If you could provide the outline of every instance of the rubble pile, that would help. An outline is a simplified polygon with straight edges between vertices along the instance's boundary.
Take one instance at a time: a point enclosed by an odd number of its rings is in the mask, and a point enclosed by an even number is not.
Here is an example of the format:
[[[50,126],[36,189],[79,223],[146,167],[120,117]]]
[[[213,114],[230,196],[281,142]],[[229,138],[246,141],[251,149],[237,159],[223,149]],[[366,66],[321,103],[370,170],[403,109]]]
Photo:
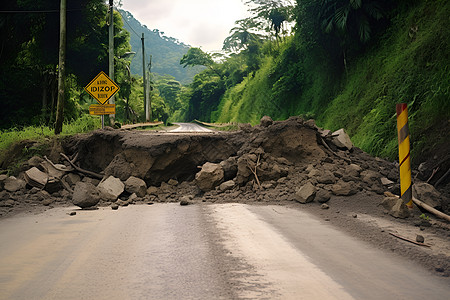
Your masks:
[[[181,202],[185,205],[196,202],[273,202],[293,201],[304,203],[316,202],[322,205],[334,197],[361,194],[361,202],[367,193],[380,195],[380,205],[393,216],[401,218],[407,217],[407,211],[397,197],[382,197],[386,190],[396,195],[400,194],[398,180],[398,166],[393,163],[373,157],[353,146],[344,129],[332,132],[318,128],[312,120],[306,121],[296,116],[284,121],[274,121],[266,116],[259,125],[253,127],[248,124],[241,125],[240,131],[220,134],[196,135],[144,134],[117,130],[99,130],[87,135],[73,137],[63,145],[64,153],[58,161],[37,157],[31,158],[27,163],[28,168],[17,177],[0,175],[0,213],[4,215],[16,207],[38,205],[46,206],[72,203],[84,209],[88,209],[101,205],[110,205],[113,209],[135,203],[172,202]],[[415,184],[414,194],[426,194],[433,207],[440,208],[440,194],[428,183]]]

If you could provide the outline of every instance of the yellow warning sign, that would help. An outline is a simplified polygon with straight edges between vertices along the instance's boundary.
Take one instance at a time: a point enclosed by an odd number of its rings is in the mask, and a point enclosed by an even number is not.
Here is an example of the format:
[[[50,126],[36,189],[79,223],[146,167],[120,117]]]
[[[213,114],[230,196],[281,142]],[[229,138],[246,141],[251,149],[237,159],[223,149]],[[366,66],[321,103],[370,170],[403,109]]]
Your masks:
[[[94,115],[106,115],[115,114],[115,104],[107,104],[101,105],[93,104],[95,105],[90,105],[89,110],[89,114]]]
[[[83,89],[92,96],[102,105],[106,103],[112,96],[120,90],[119,86],[113,81],[102,71]]]

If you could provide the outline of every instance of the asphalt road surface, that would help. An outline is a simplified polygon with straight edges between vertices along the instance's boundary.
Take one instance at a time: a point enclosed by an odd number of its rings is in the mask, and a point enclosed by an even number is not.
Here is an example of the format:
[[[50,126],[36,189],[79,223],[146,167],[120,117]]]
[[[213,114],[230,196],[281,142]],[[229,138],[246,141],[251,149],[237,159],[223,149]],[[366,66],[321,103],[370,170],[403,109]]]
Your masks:
[[[195,123],[173,123],[179,126],[178,128],[169,131],[172,132],[187,132],[191,133],[196,132],[213,132],[213,131],[209,129]]]
[[[280,206],[250,206],[239,204],[181,206],[177,204],[156,204],[149,206],[137,206],[121,207],[117,212],[105,207],[95,211],[82,211],[75,208],[55,208],[42,214],[11,217],[0,221],[0,299],[298,299],[448,299],[450,292],[448,279],[436,277],[411,263],[375,249],[335,229],[331,226],[299,210]],[[78,212],[75,216],[67,215],[72,211]]]

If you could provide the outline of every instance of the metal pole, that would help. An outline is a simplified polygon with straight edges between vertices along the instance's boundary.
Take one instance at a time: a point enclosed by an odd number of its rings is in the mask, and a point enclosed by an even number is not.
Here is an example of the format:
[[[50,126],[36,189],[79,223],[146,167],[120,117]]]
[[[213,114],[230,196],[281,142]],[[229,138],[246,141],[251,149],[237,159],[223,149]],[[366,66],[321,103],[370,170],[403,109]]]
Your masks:
[[[152,55],[150,55],[149,68],[149,80],[148,78],[149,84],[149,94],[148,101],[149,121],[152,121],[152,95],[151,80],[152,76],[151,72],[152,60]]]
[[[109,0],[109,13],[110,11],[109,20],[109,72],[109,76],[112,81],[114,81],[114,23],[113,10],[114,12],[113,5],[113,0]],[[110,121],[110,125],[113,126],[115,122],[115,115],[114,114],[110,115],[109,114]],[[115,98],[113,95],[109,100],[110,105],[111,104],[115,104]]]
[[[401,197],[408,208],[412,208],[413,203],[412,200],[412,186],[411,173],[410,150],[410,138],[408,122],[408,118],[407,103],[396,104],[397,120],[398,141],[399,145],[399,160],[401,195]]]
[[[141,37],[142,45],[142,57],[143,63],[142,61],[143,71],[143,79],[144,97],[144,104],[145,118],[146,122],[148,120],[147,101],[147,88],[146,73],[145,54],[144,37],[144,33],[142,33],[142,39]]]

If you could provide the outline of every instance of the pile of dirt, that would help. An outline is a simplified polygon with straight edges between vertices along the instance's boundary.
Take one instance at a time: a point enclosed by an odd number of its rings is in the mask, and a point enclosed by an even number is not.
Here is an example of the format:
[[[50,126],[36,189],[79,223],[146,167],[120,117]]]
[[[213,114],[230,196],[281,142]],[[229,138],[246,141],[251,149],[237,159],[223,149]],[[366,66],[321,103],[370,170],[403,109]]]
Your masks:
[[[357,216],[365,215],[377,218],[405,218],[412,215],[402,202],[393,197],[385,197],[386,192],[398,195],[400,191],[398,168],[397,164],[371,156],[352,145],[350,140],[343,130],[332,133],[317,127],[313,120],[306,121],[298,117],[292,117],[285,121],[273,121],[268,117],[264,117],[259,125],[253,127],[248,124],[242,124],[237,132],[186,135],[180,134],[137,132],[110,129],[98,130],[88,134],[78,135],[62,141],[63,155],[49,158],[33,157],[21,167],[23,171],[17,177],[0,175],[0,215],[6,216],[21,210],[75,204],[83,208],[92,208],[96,206],[110,206],[114,209],[136,203],[179,202],[185,205],[196,203],[223,203],[232,202],[269,204],[300,205],[328,221],[366,239],[379,239],[378,243],[392,249],[392,241],[386,242],[387,238],[371,226],[361,225]],[[441,256],[425,254],[417,250],[407,250],[400,244],[395,251],[407,251],[418,257],[427,266],[445,275],[450,275],[450,265],[447,254]],[[449,236],[448,224],[441,222],[417,217],[423,213],[416,209],[411,218],[401,221],[428,231],[431,224],[434,234]],[[430,184],[422,183],[415,193],[426,195],[429,204],[439,209],[448,208],[448,199],[440,194]]]

